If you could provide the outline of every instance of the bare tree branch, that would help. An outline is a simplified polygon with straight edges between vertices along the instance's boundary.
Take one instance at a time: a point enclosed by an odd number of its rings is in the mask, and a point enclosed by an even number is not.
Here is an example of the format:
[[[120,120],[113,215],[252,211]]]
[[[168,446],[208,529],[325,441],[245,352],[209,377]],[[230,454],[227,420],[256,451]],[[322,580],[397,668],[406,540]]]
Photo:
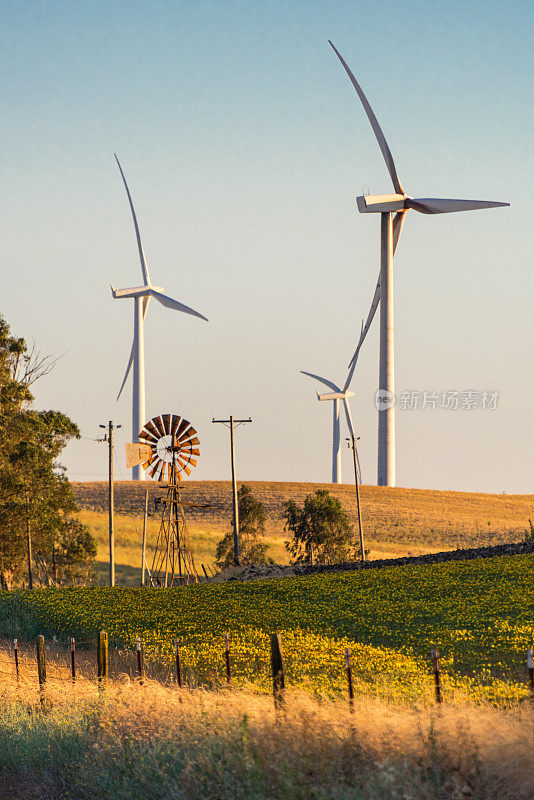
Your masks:
[[[37,381],[50,373],[58,362],[66,353],[60,354],[59,356],[43,355],[37,348],[34,341],[30,350],[22,353],[17,352],[13,365],[13,379],[28,388]]]

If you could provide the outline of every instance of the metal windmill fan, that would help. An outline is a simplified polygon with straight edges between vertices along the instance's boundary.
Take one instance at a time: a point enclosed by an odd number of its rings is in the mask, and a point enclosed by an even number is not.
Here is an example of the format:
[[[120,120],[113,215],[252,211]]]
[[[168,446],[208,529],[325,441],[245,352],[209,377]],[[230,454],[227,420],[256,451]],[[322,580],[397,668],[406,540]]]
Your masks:
[[[190,475],[193,467],[197,466],[199,440],[196,436],[196,431],[186,419],[174,414],[163,414],[153,418],[147,422],[140,433],[138,442],[126,444],[127,467],[141,465],[143,470],[148,470],[150,477],[167,482],[164,493],[154,498],[154,509],[160,513],[160,524],[151,569],[149,573],[151,586],[172,586],[199,580],[189,539],[179,484],[183,474]],[[196,507],[190,503],[185,505]]]
[[[142,464],[142,468],[149,471],[150,477],[163,481],[167,471],[167,479],[181,481],[183,472],[189,476],[200,454],[199,445],[199,440],[196,435],[196,431],[186,419],[174,414],[163,414],[153,418],[146,423],[139,435],[139,444],[151,447],[151,454]]]

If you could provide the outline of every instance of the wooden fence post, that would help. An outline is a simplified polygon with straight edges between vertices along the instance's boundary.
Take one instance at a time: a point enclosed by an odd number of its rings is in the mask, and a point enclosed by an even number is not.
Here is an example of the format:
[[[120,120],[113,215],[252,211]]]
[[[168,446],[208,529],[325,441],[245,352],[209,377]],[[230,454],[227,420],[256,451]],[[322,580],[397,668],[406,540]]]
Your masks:
[[[440,672],[439,657],[439,651],[436,649],[431,651],[433,667],[435,688],[435,698],[437,703],[442,703],[441,684]]]
[[[533,655],[533,651],[531,647],[527,651],[527,665],[529,676],[529,682],[530,690],[534,700],[534,674]]]
[[[97,660],[97,670],[99,685],[101,689],[108,676],[108,635],[106,631],[100,631],[98,637]]]
[[[44,695],[46,680],[46,664],[45,643],[43,635],[38,635],[36,642],[36,655],[38,672],[38,676],[40,695],[41,705],[44,705],[45,696]]]
[[[71,678],[74,683],[76,679],[76,675],[75,652],[75,639],[71,638],[70,642],[71,658]]]
[[[20,682],[19,660],[18,655],[18,640],[14,638],[14,655],[16,675],[17,685],[18,686]]]
[[[348,648],[345,651],[345,660],[347,679],[348,689],[349,707],[350,713],[354,713],[354,696],[352,679],[351,660],[351,654]]]
[[[281,641],[280,634],[276,633],[270,635],[271,657],[271,664],[273,683],[273,692],[275,708],[277,709],[283,705],[285,690],[285,680]]]
[[[225,658],[226,672],[226,676],[227,684],[231,684],[231,667],[230,663],[229,640],[229,635],[227,631],[224,634]]]
[[[139,637],[136,640],[137,661],[138,677],[139,683],[142,684],[144,683],[144,675],[143,654],[141,640]]]
[[[177,682],[179,687],[182,688],[183,683],[182,680],[182,673],[180,657],[179,641],[176,636],[174,643],[175,647],[176,669]]]

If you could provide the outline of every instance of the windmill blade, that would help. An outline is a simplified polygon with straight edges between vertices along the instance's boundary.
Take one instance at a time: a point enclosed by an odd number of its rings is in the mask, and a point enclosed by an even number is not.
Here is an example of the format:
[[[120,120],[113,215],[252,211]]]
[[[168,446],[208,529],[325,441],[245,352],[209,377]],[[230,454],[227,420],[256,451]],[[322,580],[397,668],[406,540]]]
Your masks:
[[[151,419],[158,432],[160,436],[161,437],[165,437],[166,433],[162,420],[161,420],[160,416],[158,416]]]
[[[196,435],[197,431],[191,426],[184,432],[178,436],[178,441],[182,447],[187,444],[186,440]]]
[[[141,465],[143,470],[147,471],[146,470],[150,465],[154,463],[157,457],[158,458],[157,454],[152,454],[152,456],[145,462]]]
[[[143,430],[139,436],[145,438],[145,430],[152,434],[155,438],[156,441],[158,441],[161,435],[157,428],[156,428],[152,419],[145,424],[145,425]]]
[[[150,295],[160,302],[164,306],[202,319],[206,321],[210,321],[206,317],[187,306],[153,289],[149,289]]]
[[[159,458],[160,457],[158,457],[155,464],[152,468],[149,473],[150,477],[154,478],[156,473],[160,466],[161,462]]]
[[[188,420],[182,418],[182,420],[179,425],[177,429],[175,431],[175,435],[178,440],[179,438],[184,431],[190,424]]]
[[[146,431],[147,430],[142,430],[139,436],[139,439],[150,444],[154,448],[155,448],[159,439]]]
[[[315,374],[305,371],[301,371],[301,373],[306,375],[317,380],[335,392],[341,392],[341,389],[337,385],[332,382]]]
[[[142,245],[139,228],[136,215],[134,208],[132,199],[126,179],[120,163],[116,154],[114,154],[118,166],[122,177],[128,198],[134,224],[142,272],[144,282],[146,286],[150,286],[151,282]]]
[[[181,442],[181,447],[185,452],[189,452],[190,448],[191,448],[200,444],[199,439],[196,437],[189,440],[190,441]]]
[[[170,432],[171,436],[175,435],[177,429],[181,419],[182,418],[178,415],[174,415],[173,413],[172,417],[171,426],[171,430]]]
[[[165,414],[161,415],[165,432],[166,435],[170,435],[171,428],[170,427],[171,414]]]
[[[117,402],[120,397],[132,366],[135,354],[134,349],[134,345],[132,342],[132,346],[125,374],[120,388],[117,397]],[[148,297],[143,298],[142,311],[142,321],[144,322],[147,312],[150,297],[146,296]]]
[[[413,209],[421,213],[428,214],[455,213],[455,212],[475,210],[509,206],[509,203],[502,202],[471,200],[448,199],[436,198],[406,198],[404,207]]]
[[[385,161],[386,165],[396,192],[404,195],[405,193],[398,177],[394,161],[390,150],[384,135],[376,117],[364,93],[349,67],[339,52],[331,41],[328,41],[343,66],[361,101],[367,115]]]

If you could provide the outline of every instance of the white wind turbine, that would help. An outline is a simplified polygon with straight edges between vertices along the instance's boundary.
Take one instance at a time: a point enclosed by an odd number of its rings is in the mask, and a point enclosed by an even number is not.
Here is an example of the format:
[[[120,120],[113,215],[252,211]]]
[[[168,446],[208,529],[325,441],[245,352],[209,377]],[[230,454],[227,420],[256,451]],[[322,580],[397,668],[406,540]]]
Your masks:
[[[377,394],[377,402],[379,414],[378,435],[378,485],[395,486],[395,417],[393,397],[394,393],[394,334],[393,311],[393,258],[398,242],[406,212],[410,209],[426,214],[438,214],[489,208],[510,205],[502,202],[432,198],[413,198],[406,194],[399,180],[393,158],[381,128],[367,99],[347,64],[330,40],[331,46],[342,64],[360,99],[379,145],[394,187],[395,194],[373,196],[369,195],[357,197],[359,213],[381,213],[380,273],[371,308],[351,364],[357,356],[373,319],[377,307],[380,302],[380,345],[379,390]]]
[[[155,299],[164,306],[209,321],[204,316],[185,305],[163,294],[163,287],[157,287],[152,285],[142,245],[139,228],[130,192],[120,163],[115,153],[115,158],[121,174],[127,194],[135,229],[143,280],[143,286],[116,290],[111,284],[112,295],[116,299],[134,298],[134,328],[133,341],[129,359],[124,377],[117,398],[119,399],[127,379],[130,370],[133,366],[132,421],[132,442],[139,442],[139,434],[146,422],[145,413],[145,373],[144,350],[144,322],[151,297]],[[135,466],[132,472],[132,480],[144,480],[144,470],[139,466]]]
[[[342,483],[341,455],[340,444],[340,403],[342,402],[351,438],[354,445],[355,434],[352,417],[348,400],[355,395],[349,390],[349,386],[352,379],[357,360],[356,358],[349,368],[349,373],[342,389],[332,381],[312,373],[305,371],[300,372],[318,381],[332,390],[330,393],[320,394],[317,391],[317,399],[320,401],[333,401],[333,406],[332,459],[332,483]],[[356,450],[356,456],[358,460],[358,470],[361,476],[361,471],[359,465],[359,459]]]

